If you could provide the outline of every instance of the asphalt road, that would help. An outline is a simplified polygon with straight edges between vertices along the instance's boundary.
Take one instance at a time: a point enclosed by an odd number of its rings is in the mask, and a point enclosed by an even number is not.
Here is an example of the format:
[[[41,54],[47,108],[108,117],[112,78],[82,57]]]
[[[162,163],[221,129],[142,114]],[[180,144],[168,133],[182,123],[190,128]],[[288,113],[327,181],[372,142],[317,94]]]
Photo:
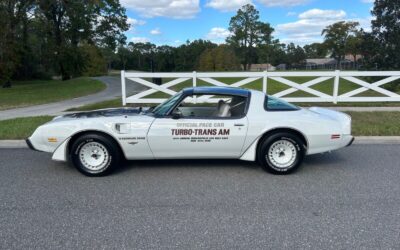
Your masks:
[[[50,161],[50,155],[23,149],[0,149],[0,249],[23,249],[27,248],[52,249],[106,248],[121,249],[176,249],[285,249],[400,249],[400,145],[356,145],[332,153],[308,157],[299,172],[289,176],[276,176],[263,172],[255,163],[238,161],[150,161],[130,162],[113,175],[101,178],[90,178],[82,176],[71,165]]]

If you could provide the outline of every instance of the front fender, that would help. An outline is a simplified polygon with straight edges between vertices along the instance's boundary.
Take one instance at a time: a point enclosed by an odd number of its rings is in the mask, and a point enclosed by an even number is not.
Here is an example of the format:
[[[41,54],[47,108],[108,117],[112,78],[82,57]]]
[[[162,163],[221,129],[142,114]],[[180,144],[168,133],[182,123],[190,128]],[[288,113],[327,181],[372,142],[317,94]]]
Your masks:
[[[72,137],[70,137],[65,140],[57,147],[52,156],[52,160],[58,161],[62,161],[64,162],[68,160],[68,144],[71,138]]]

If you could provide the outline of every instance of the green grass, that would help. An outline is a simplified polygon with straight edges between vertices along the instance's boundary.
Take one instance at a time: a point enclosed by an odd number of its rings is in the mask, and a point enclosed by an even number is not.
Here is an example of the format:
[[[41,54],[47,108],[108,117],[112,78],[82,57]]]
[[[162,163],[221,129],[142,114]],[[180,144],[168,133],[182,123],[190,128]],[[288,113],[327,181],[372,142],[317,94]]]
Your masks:
[[[352,116],[353,123],[352,126],[352,133],[356,136],[400,136],[400,112],[345,112]],[[9,120],[0,121],[0,140],[9,139],[24,139],[30,136],[38,126],[51,120],[52,116],[43,116],[39,117],[18,118]]]
[[[34,131],[37,127],[51,120],[54,117],[48,116],[40,116],[36,117],[19,118],[13,119],[0,121],[0,140],[15,139],[24,139],[30,136]]]
[[[106,87],[103,83],[97,80],[85,77],[77,78],[66,81],[54,80],[45,80],[19,81],[13,82],[12,88],[0,88],[0,110],[15,108],[48,103],[74,98],[87,95],[98,92],[105,89]]]
[[[73,108],[66,110],[67,111],[85,111],[101,109],[108,108],[121,107],[122,105],[122,100],[120,96],[119,98],[113,99],[91,104],[84,105],[79,107]]]
[[[400,112],[347,112],[352,118],[352,131],[353,135],[358,136],[400,136]]]

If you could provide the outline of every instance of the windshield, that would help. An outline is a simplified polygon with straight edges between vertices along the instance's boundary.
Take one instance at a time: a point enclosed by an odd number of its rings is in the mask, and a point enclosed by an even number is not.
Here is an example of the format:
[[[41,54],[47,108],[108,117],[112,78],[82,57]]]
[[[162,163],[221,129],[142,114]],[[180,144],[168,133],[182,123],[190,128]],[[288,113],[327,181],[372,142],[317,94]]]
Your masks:
[[[182,92],[180,92],[176,94],[169,99],[159,105],[152,110],[152,114],[153,113],[156,115],[160,115],[162,116],[167,114],[167,113],[174,105],[180,98],[182,94]]]

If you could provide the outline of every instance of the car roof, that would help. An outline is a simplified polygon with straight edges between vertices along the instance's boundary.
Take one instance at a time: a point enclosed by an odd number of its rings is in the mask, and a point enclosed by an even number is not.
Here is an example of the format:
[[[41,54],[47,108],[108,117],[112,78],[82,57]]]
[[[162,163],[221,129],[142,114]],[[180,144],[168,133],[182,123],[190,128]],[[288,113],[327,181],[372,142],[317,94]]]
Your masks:
[[[240,88],[230,87],[194,87],[190,88],[186,88],[183,90],[185,94],[189,95],[194,94],[201,94],[220,95],[229,95],[242,96],[246,97],[249,96],[250,92],[249,90]]]

